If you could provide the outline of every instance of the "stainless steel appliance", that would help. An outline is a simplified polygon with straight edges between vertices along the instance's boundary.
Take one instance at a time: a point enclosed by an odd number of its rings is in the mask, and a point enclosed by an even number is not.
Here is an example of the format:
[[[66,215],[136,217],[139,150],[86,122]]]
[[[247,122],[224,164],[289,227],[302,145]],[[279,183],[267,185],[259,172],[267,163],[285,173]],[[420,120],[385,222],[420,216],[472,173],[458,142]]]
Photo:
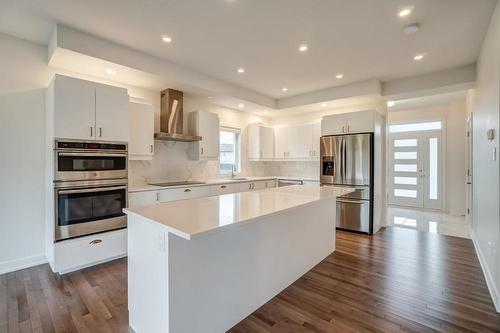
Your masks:
[[[54,149],[55,161],[54,195],[55,199],[55,240],[57,241],[127,227],[126,215],[121,211],[127,206],[127,144],[122,143],[65,141],[56,140]]]
[[[320,151],[321,161],[320,180],[322,185],[326,185],[347,186],[355,188],[355,192],[342,196],[337,199],[337,228],[366,233],[373,233],[373,133],[366,134],[341,135],[333,136],[325,136],[321,138]]]
[[[304,181],[303,180],[299,180],[283,179],[278,179],[278,187],[290,186],[295,185],[303,185],[304,183]]]
[[[95,180],[102,179],[114,179],[127,178],[127,144],[123,143],[90,142],[74,141],[65,140],[64,141],[55,140],[55,173],[54,178],[56,182],[63,181]]]

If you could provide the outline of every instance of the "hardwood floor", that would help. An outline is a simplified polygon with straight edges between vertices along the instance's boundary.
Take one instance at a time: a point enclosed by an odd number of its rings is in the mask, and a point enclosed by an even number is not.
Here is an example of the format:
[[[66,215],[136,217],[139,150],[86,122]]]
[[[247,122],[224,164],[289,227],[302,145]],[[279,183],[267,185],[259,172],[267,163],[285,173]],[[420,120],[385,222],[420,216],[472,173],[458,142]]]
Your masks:
[[[373,237],[341,232],[337,232],[337,250],[330,256],[270,301],[234,327],[229,332],[477,332],[500,332],[500,315],[495,312],[471,240],[451,237],[392,227],[378,233]],[[0,276],[0,332],[127,332],[126,260],[123,259],[58,277],[52,274],[47,264]]]

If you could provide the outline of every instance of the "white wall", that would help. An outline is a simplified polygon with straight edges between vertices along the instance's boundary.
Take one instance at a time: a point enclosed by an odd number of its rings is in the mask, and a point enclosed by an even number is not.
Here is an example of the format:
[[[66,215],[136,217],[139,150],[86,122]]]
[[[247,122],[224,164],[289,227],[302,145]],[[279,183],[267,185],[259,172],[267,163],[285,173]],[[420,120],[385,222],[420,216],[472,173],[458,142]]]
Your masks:
[[[466,138],[465,133],[466,129],[466,104],[465,100],[460,100],[443,106],[421,109],[389,112],[388,117],[388,123],[409,122],[431,120],[444,119],[446,128],[445,148],[446,154],[446,163],[444,171],[446,178],[446,187],[444,191],[445,198],[443,211],[448,212],[453,215],[465,215],[466,203]]]
[[[497,3],[480,55],[478,62],[477,81],[473,105],[473,166],[474,172],[473,177],[473,237],[487,281],[498,311],[500,311],[500,229],[499,225],[500,219],[499,205],[500,199],[500,172],[498,154],[496,160],[493,159],[493,150],[499,147],[500,80],[500,3]],[[495,139],[490,142],[485,134],[488,129],[495,129]]]

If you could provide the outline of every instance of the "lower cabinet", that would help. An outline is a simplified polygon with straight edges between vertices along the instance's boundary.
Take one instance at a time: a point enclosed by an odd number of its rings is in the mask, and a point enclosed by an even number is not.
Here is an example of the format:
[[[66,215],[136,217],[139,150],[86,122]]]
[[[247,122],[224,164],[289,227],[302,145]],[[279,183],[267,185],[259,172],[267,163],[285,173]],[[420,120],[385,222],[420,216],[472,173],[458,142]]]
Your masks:
[[[268,180],[263,180],[247,182],[240,182],[236,183],[232,182],[208,186],[199,186],[176,188],[149,191],[133,192],[129,193],[128,204],[129,208],[154,204],[158,202],[166,202],[194,198],[205,197],[219,195],[242,192],[276,187],[276,179],[270,179]]]
[[[127,229],[121,229],[117,230],[82,237],[62,241],[54,243],[54,262],[52,263],[54,272],[62,274],[77,270],[83,268],[122,257],[127,254]]]

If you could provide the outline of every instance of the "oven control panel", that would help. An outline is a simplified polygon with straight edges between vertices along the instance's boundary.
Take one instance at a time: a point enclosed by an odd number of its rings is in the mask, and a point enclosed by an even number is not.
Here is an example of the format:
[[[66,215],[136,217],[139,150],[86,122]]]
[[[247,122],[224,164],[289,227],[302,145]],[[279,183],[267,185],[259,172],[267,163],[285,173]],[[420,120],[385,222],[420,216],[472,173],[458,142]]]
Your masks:
[[[127,145],[125,144],[103,143],[99,142],[79,142],[63,141],[59,141],[55,144],[57,149],[72,149],[95,150],[106,150],[127,151]]]

